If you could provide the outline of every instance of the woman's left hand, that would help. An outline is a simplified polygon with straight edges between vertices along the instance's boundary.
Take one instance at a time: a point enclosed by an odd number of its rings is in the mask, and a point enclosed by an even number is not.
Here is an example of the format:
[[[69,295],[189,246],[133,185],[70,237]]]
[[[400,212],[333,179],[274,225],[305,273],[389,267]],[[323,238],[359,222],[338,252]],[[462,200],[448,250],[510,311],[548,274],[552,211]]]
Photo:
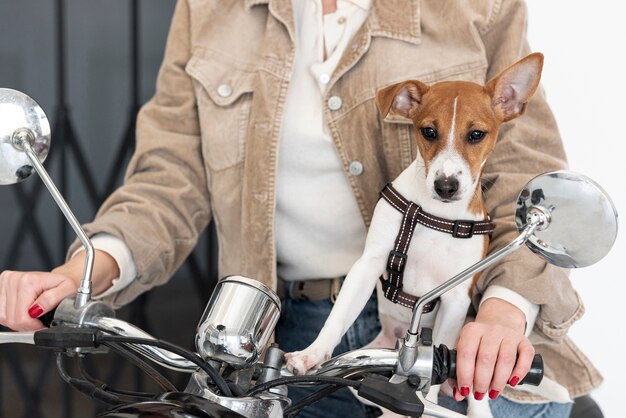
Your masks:
[[[482,303],[475,321],[467,324],[462,329],[457,346],[457,385],[454,389],[454,398],[458,401],[462,400],[471,393],[477,399],[482,399],[487,392],[490,399],[496,399],[507,383],[514,387],[528,372],[532,363],[535,352],[534,348],[525,334],[526,318],[523,312],[515,306],[501,299],[491,298]]]

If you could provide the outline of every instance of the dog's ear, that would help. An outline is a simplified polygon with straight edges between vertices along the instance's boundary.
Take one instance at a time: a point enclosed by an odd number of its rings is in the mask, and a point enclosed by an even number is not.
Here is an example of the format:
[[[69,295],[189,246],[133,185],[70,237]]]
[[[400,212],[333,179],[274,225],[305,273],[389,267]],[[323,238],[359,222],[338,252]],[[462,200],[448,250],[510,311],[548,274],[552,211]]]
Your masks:
[[[416,80],[410,80],[383,88],[376,93],[376,103],[384,119],[390,111],[405,117],[409,118],[412,111],[416,109],[421,102],[423,95],[428,91],[429,87],[425,84]]]
[[[492,79],[485,85],[485,89],[492,99],[492,107],[501,118],[505,122],[515,118],[524,113],[527,104],[534,94],[539,84],[543,63],[543,55],[539,53],[533,53],[522,59],[503,71]]]

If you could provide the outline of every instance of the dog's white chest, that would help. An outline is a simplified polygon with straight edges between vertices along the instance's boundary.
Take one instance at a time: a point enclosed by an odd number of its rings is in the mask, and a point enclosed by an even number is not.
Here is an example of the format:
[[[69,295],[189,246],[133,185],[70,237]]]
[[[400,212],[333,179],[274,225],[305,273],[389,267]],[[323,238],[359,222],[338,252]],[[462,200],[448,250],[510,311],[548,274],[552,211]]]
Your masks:
[[[453,277],[481,259],[483,255],[484,245],[484,236],[475,236],[469,239],[454,238],[447,234],[418,225],[407,253],[407,262],[403,277],[403,290],[408,293],[419,297]],[[411,310],[398,304],[393,303],[386,299],[379,290],[379,311],[400,322],[404,325],[408,324],[412,315]],[[462,294],[469,298],[467,291],[471,283],[469,279],[466,283],[459,285],[457,293]]]

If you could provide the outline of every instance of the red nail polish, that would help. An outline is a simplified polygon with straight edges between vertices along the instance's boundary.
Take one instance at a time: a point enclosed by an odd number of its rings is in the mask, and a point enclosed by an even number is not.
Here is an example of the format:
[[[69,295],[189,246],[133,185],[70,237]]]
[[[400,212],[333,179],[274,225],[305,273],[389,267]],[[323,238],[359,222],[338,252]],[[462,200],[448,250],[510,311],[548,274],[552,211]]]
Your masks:
[[[518,376],[514,376],[510,379],[509,384],[509,385],[513,387],[517,385],[519,383],[520,379]]]
[[[456,387],[453,387],[453,398],[456,402],[457,391]]]
[[[474,398],[477,400],[482,400],[485,394],[484,392],[474,392]]]
[[[492,399],[492,400],[497,398],[500,392],[496,390],[490,390],[489,394],[489,398]]]
[[[470,392],[470,388],[466,386],[462,386],[460,389],[461,396],[466,397],[468,396]]]
[[[28,313],[31,318],[36,318],[40,316],[43,312],[43,308],[40,305],[36,304],[35,303],[28,311]]]

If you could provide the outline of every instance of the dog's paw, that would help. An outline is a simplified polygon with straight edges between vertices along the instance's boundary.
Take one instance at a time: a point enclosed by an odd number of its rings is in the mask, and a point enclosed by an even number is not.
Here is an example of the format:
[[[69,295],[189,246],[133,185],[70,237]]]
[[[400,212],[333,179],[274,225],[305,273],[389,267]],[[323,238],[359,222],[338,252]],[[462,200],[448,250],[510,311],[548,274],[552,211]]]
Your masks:
[[[493,418],[489,404],[487,399],[480,400],[476,400],[472,395],[467,398],[468,402],[468,407],[466,415],[469,418]]]
[[[296,375],[304,375],[309,370],[316,368],[324,361],[329,360],[331,354],[329,350],[312,347],[308,347],[307,349],[285,354],[285,358],[287,362],[287,369]]]

